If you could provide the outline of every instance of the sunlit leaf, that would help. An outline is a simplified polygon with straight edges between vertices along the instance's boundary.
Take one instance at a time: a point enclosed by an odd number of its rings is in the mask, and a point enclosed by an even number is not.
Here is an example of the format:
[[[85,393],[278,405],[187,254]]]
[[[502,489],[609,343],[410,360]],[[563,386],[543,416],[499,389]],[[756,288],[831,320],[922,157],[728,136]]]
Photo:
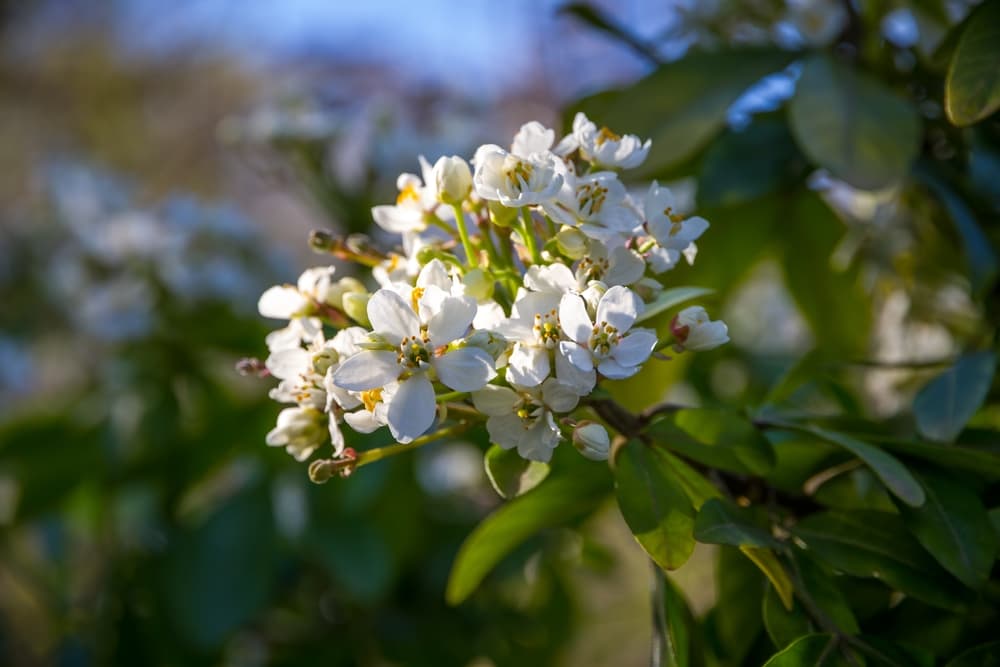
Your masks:
[[[653,423],[647,430],[650,439],[657,444],[696,461],[725,470],[742,473],[764,474],[773,466],[775,459],[770,443],[746,418],[734,412],[712,408],[690,408],[679,410]]]
[[[765,663],[764,667],[805,667],[806,665],[818,667],[848,667],[851,663],[846,660],[839,650],[835,636],[828,634],[811,634],[799,638],[774,655]]]
[[[687,301],[712,294],[714,290],[698,287],[677,287],[666,289],[659,293],[653,301],[645,305],[643,312],[636,318],[636,322],[643,322]]]
[[[671,469],[664,465],[645,443],[634,439],[618,451],[615,464],[615,489],[622,515],[638,542],[656,563],[665,569],[675,569],[685,563],[693,551],[695,544],[693,534],[694,510],[685,490]]]
[[[458,604],[465,600],[500,560],[527,539],[543,529],[571,522],[589,514],[603,500],[605,491],[609,489],[610,478],[605,468],[588,462],[557,476],[552,476],[533,490],[506,503],[489,516],[468,536],[457,554],[447,585],[446,598],[449,604]]]
[[[524,459],[514,450],[506,450],[494,444],[487,452],[484,458],[485,467],[489,481],[500,496],[507,499],[513,498],[533,489],[547,477],[551,467],[546,463]]]
[[[950,120],[956,125],[963,126],[975,123],[994,113],[1000,106],[1000,4],[987,1],[974,11],[963,28],[949,66],[945,87],[945,110]]]
[[[793,584],[784,568],[773,552],[769,549],[743,545],[738,548],[764,574],[771,583],[786,609],[791,609],[793,602]]]

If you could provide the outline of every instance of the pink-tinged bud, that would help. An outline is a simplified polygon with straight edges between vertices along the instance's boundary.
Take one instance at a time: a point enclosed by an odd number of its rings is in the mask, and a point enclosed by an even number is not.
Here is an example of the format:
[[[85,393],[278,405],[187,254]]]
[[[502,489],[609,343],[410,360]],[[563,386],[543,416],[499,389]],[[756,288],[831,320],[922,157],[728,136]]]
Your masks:
[[[677,346],[690,351],[704,351],[714,349],[729,341],[727,325],[721,321],[711,321],[705,309],[699,306],[693,306],[683,310],[677,314],[671,322],[670,329],[676,340]]]

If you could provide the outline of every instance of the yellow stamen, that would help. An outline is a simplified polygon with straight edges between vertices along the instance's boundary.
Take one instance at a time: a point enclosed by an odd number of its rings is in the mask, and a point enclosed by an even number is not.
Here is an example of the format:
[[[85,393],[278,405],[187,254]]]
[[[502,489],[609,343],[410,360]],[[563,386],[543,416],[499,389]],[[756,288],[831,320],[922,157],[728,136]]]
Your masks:
[[[361,399],[366,410],[370,412],[373,411],[377,403],[381,402],[383,388],[376,388],[361,392]]]

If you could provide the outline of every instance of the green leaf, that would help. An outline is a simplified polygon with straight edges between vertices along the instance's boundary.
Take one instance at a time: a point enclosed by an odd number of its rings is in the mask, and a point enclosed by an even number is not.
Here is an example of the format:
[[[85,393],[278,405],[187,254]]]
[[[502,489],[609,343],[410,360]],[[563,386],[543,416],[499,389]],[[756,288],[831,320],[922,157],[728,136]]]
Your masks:
[[[712,294],[714,290],[698,287],[676,287],[666,289],[659,293],[653,301],[645,305],[643,312],[636,319],[636,323],[646,321],[680,304],[693,299]]]
[[[794,589],[793,584],[783,566],[771,550],[744,545],[739,547],[740,551],[763,573],[774,587],[776,592],[787,609],[791,609],[793,604],[793,595]]]
[[[760,613],[765,585],[763,577],[757,567],[736,548],[724,546],[718,548],[715,578],[717,585],[716,603],[705,619],[705,628],[709,646],[723,665],[743,665],[747,653],[755,642],[763,627]]]
[[[654,561],[663,568],[669,570],[676,569],[685,563],[693,551],[695,544],[693,536],[694,510],[685,489],[672,470],[662,463],[662,459],[654,454],[650,447],[638,440],[633,440],[620,449],[616,456],[614,472],[616,494],[622,515],[638,542]]]
[[[829,634],[811,634],[799,638],[774,655],[765,663],[764,667],[846,667],[850,664],[845,659],[838,649],[835,638]]]
[[[878,441],[882,448],[891,450],[899,454],[921,459],[939,465],[965,471],[972,472],[992,481],[1000,480],[1000,457],[993,453],[964,446],[956,445],[946,446],[939,444],[915,441],[903,441],[887,439]]]
[[[897,459],[879,448],[846,435],[813,426],[803,428],[825,441],[839,446],[849,451],[863,461],[887,487],[895,495],[909,505],[918,507],[924,503],[925,495],[921,486],[905,466]]]
[[[872,315],[871,296],[862,286],[856,267],[833,266],[832,258],[845,233],[845,227],[829,207],[814,193],[805,193],[795,198],[784,214],[786,221],[777,237],[783,245],[782,268],[785,274],[785,284],[800,311],[807,321],[817,345],[827,354],[846,355],[864,354],[868,346]]]
[[[952,123],[961,126],[970,125],[984,119],[1000,108],[1000,4],[988,1],[984,3],[971,14],[963,29],[950,63],[945,84],[945,110]]]
[[[697,629],[694,618],[688,606],[683,593],[672,581],[664,576],[663,580],[663,625],[660,630],[664,634],[665,644],[665,660],[663,664],[669,667],[687,667],[692,664],[692,638]]]
[[[733,546],[780,547],[780,543],[762,525],[751,508],[743,508],[721,498],[715,498],[707,501],[701,508],[695,520],[694,535],[696,540],[703,543],[718,544],[725,544]]]
[[[809,516],[794,527],[793,532],[819,558],[834,568],[853,576],[878,578],[893,588],[935,606],[951,609],[961,606],[962,599],[957,590],[957,583],[932,559],[906,530],[900,517],[885,512],[867,511],[840,512],[834,511]]]
[[[1000,641],[994,641],[974,647],[962,653],[947,663],[945,667],[1000,667]]]
[[[929,471],[919,475],[928,499],[922,507],[915,509],[901,505],[900,510],[907,528],[939,563],[970,588],[980,588],[988,579],[998,548],[997,538],[991,524],[989,515],[976,492],[952,477]]]
[[[835,582],[833,577],[817,562],[807,554],[798,549],[794,554],[796,570],[800,579],[799,583],[812,600],[819,608],[840,631],[847,634],[858,634],[860,628],[855,616],[842,592],[843,582]]]
[[[744,50],[736,51],[694,52],[677,61],[663,65],[650,75],[626,88],[585,98],[574,105],[569,112],[583,111],[598,125],[605,125],[618,132],[635,134],[652,140],[652,148],[644,165],[637,170],[636,177],[651,175],[677,164],[690,157],[724,127],[729,107],[749,88],[766,75],[780,71],[791,62],[794,54],[775,50]]]
[[[929,439],[941,442],[951,442],[956,438],[985,400],[991,387],[996,368],[996,355],[990,351],[962,355],[954,365],[932,380],[920,390],[913,403],[917,426],[921,434]]]
[[[514,450],[506,450],[494,444],[487,450],[484,460],[487,476],[491,484],[500,496],[506,499],[510,499],[527,492],[534,488],[548,476],[551,467],[547,463],[526,460]]]
[[[712,408],[692,408],[678,410],[648,426],[647,433],[653,442],[701,463],[724,470],[739,473],[761,475],[771,469],[775,461],[775,455],[769,442],[745,417],[727,410]]]
[[[533,490],[504,504],[478,525],[461,546],[454,562],[446,590],[446,601],[454,606],[465,600],[499,561],[527,539],[543,529],[561,525],[577,520],[591,513],[602,500],[609,487],[609,479],[605,467],[587,462],[550,478]]]
[[[781,650],[790,644],[797,638],[812,632],[813,627],[808,617],[798,604],[794,602],[791,609],[786,609],[779,597],[773,585],[768,585],[763,601],[761,613],[765,629],[777,649]]]
[[[728,206],[745,203],[771,193],[792,181],[800,182],[806,164],[798,151],[786,124],[781,120],[773,118],[755,119],[746,129],[729,131],[718,139],[706,150],[699,173],[697,195],[699,206]]]
[[[794,95],[789,106],[791,128],[803,152],[819,166],[829,169],[835,176],[861,189],[878,189],[900,182],[906,175],[919,150],[921,133],[919,117],[913,105],[897,96],[876,79],[863,75],[825,55],[814,55],[806,61]]]
[[[695,510],[699,510],[706,501],[712,498],[721,498],[722,494],[715,485],[681,459],[660,447],[654,447],[653,452],[673,474],[687,495]]]

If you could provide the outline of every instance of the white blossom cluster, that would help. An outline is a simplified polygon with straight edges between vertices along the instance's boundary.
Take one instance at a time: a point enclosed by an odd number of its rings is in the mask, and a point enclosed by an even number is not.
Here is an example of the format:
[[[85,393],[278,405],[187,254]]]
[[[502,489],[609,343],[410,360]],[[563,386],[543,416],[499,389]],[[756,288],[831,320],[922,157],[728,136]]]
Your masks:
[[[481,145],[470,163],[458,156],[442,157],[432,165],[420,157],[421,173],[400,175],[396,203],[372,208],[373,220],[385,231],[402,235],[398,251],[382,253],[365,240],[318,237],[333,254],[369,267],[378,287],[372,292],[355,277],[337,277],[334,267],[311,268],[295,284],[271,287],[260,297],[259,310],[266,317],[289,320],[287,326],[268,335],[267,371],[281,381],[270,396],[293,406],[282,410],[266,441],[303,461],[329,439],[337,457],[345,450],[344,426],[365,434],[386,426],[398,443],[412,443],[456,412],[484,421],[492,442],[534,461],[548,461],[559,442],[568,435],[588,458],[607,459],[610,438],[602,425],[572,417],[586,402],[602,378],[621,379],[635,375],[656,350],[672,345],[675,350],[708,350],[729,341],[725,323],[710,320],[702,307],[686,308],[671,322],[672,339],[660,342],[654,330],[635,325],[648,304],[664,289],[663,276],[683,258],[694,261],[697,241],[710,223],[678,212],[670,190],[653,182],[642,196],[630,196],[618,173],[643,163],[652,142],[612,132],[577,114],[571,133],[557,142],[555,132],[535,121],[523,125],[510,146]]]

